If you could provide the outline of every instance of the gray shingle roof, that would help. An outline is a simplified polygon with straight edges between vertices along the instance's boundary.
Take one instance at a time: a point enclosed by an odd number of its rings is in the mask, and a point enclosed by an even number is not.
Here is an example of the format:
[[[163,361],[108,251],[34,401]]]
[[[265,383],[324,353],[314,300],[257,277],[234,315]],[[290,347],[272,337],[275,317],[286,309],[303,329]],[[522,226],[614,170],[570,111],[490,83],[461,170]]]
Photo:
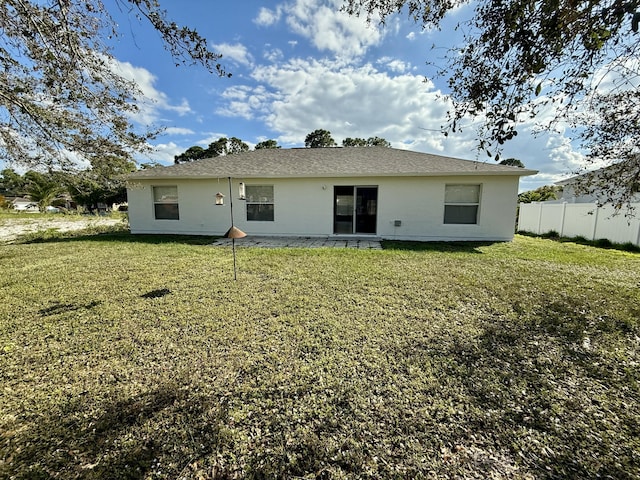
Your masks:
[[[560,181],[555,182],[556,185],[563,186],[581,182],[597,181],[599,180],[608,183],[615,181],[623,186],[625,177],[633,176],[635,172],[640,171],[640,154],[634,158],[620,161],[604,167],[577,175]]]
[[[538,173],[532,170],[490,163],[471,161],[436,155],[383,147],[361,147],[341,148],[330,148],[263,149],[227,156],[205,159],[182,164],[141,170],[129,175],[129,179],[176,179],[238,177],[245,178],[343,177],[366,176],[439,176],[480,174],[485,175],[509,175],[524,176]]]

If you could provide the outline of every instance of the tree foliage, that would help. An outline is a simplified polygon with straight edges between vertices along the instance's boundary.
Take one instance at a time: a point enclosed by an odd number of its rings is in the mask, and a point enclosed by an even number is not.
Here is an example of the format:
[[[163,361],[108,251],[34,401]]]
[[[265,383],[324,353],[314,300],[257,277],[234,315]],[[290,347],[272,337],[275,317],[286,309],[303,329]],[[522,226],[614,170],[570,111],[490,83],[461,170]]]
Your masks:
[[[310,148],[320,148],[333,147],[337,145],[335,141],[332,137],[330,132],[326,130],[322,129],[317,129],[308,134],[305,139],[305,147]]]
[[[255,147],[255,150],[264,149],[277,149],[282,148],[277,144],[277,140],[270,139],[258,143]]]
[[[0,171],[0,190],[4,195],[15,196],[23,196],[26,192],[25,188],[26,184],[25,179],[13,169],[7,168]]]
[[[217,75],[226,75],[219,62],[221,55],[211,52],[207,46],[207,41],[194,30],[171,22],[157,0],[120,0],[108,5],[100,0],[5,0],[0,5],[0,120],[0,156],[10,161],[29,166],[67,166],[71,165],[70,152],[87,160],[113,155],[118,158],[132,158],[133,154],[147,149],[149,141],[158,131],[137,131],[129,118],[137,111],[136,102],[142,94],[137,85],[123,77],[115,68],[115,61],[109,43],[120,41],[123,36],[108,8],[128,11],[130,15],[148,22],[157,30],[177,64],[200,64]]]
[[[199,158],[205,158],[216,157],[225,155],[227,150],[227,146],[229,141],[226,137],[222,137],[215,141],[210,143],[207,149],[202,152],[202,156]]]
[[[26,190],[29,198],[38,205],[40,212],[44,212],[49,205],[59,196],[66,192],[66,190],[58,176],[54,174],[45,174],[34,171],[28,171],[24,176],[26,183]]]
[[[115,203],[123,203],[127,200],[125,175],[136,170],[136,165],[127,159],[110,156],[102,158],[96,158],[92,160],[91,168],[74,174],[66,174],[64,182],[73,199],[77,204],[90,206],[102,203],[109,205]]]
[[[174,161],[176,164],[188,162],[201,159],[201,158],[205,158],[205,154],[206,150],[200,146],[192,146],[185,151],[181,154],[174,156]]]
[[[236,137],[231,137],[226,144],[226,148],[223,153],[225,155],[229,155],[236,154],[249,151],[249,146],[244,142],[240,139]]]
[[[550,200],[557,200],[561,196],[563,189],[561,186],[551,185],[553,186],[546,185],[533,190],[524,192],[518,195],[518,202],[523,203],[540,202]]]
[[[63,193],[69,193],[74,201],[80,205],[88,205],[121,203],[126,201],[126,175],[136,170],[136,164],[128,159],[110,156],[100,158],[96,157],[92,159],[90,168],[72,172],[60,170],[56,171],[42,172],[31,170],[22,175],[18,174],[12,169],[5,169],[0,172],[0,191],[6,195],[17,196],[26,195],[39,204],[41,210],[45,208],[57,197]]]
[[[345,147],[365,147],[366,145],[366,140],[362,138],[356,138],[346,137],[342,142],[342,146]]]
[[[344,9],[354,15],[380,16],[383,22],[393,13],[406,13],[423,28],[438,28],[448,14],[469,3],[475,9],[471,19],[457,24],[464,37],[463,44],[451,50],[439,73],[447,78],[453,105],[444,132],[457,131],[466,119],[484,119],[478,131],[478,147],[497,159],[502,145],[516,136],[521,122],[536,117],[542,130],[572,127],[574,139],[581,141],[590,161],[622,162],[622,169],[637,180],[640,175],[639,161],[633,161],[640,153],[640,98],[639,85],[640,73],[639,48],[640,0],[609,0],[585,2],[549,0],[481,0],[472,3],[462,0],[345,0]],[[614,205],[619,206],[629,200],[631,192],[615,180],[607,187]]]
[[[506,158],[508,159],[501,160],[499,163],[502,165],[513,166],[521,168],[525,168],[525,167],[524,163],[520,160],[515,158]]]
[[[344,147],[363,147],[380,146],[390,148],[392,144],[383,138],[377,137],[370,137],[366,140],[362,138],[352,138],[348,137],[343,140],[342,145]]]
[[[243,152],[249,151],[249,146],[239,138],[235,137],[228,138],[222,137],[217,140],[209,144],[209,146],[205,149],[199,146],[193,146],[187,149],[184,153],[174,156],[174,163],[177,164],[203,159],[235,154]]]

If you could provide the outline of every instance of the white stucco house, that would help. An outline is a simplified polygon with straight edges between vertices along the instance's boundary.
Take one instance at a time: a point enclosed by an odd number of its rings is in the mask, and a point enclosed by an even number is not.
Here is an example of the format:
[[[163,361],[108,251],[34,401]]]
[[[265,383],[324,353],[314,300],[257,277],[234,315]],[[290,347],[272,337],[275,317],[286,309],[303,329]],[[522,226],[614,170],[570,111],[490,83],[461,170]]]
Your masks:
[[[630,243],[640,246],[640,185],[637,180],[640,170],[640,156],[630,162],[619,163],[555,183],[563,187],[562,199],[524,204],[520,204],[518,224],[519,230],[537,234],[546,234],[553,232],[562,237],[583,237],[589,240],[607,239],[612,242],[621,244]]]
[[[166,234],[223,235],[231,225],[230,208],[232,199],[234,224],[249,235],[270,236],[373,236],[377,238],[426,241],[508,241],[513,238],[519,177],[538,173],[526,169],[382,147],[322,148],[267,149],[138,171],[128,176],[128,196],[130,229],[133,234]],[[224,205],[215,205],[218,192],[224,194]]]
[[[17,211],[26,212],[39,212],[39,208],[37,203],[27,198],[18,197],[12,200],[11,202],[13,210]]]
[[[556,202],[577,203],[595,203],[600,205],[608,203],[615,203],[626,189],[633,193],[624,201],[632,203],[640,203],[640,183],[638,176],[640,169],[640,157],[633,160],[618,163],[557,182],[555,184],[563,187],[562,198]]]

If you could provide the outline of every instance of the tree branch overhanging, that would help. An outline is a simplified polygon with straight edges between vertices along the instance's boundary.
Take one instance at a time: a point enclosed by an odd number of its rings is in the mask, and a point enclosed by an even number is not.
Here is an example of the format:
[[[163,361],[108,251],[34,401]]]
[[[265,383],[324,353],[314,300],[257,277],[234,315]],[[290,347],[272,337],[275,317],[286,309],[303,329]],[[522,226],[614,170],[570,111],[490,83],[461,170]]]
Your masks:
[[[0,4],[0,67],[4,83],[0,93],[0,153],[4,158],[31,168],[41,164],[68,163],[69,156],[89,157],[114,151],[123,152],[130,160],[136,153],[148,150],[148,141],[157,131],[146,126],[138,129],[130,115],[135,112],[142,92],[114,68],[115,62],[108,43],[118,36],[118,27],[102,0],[8,0]],[[181,27],[167,20],[167,15],[157,0],[119,0],[116,6],[126,4],[157,30],[171,53],[180,65],[199,64],[219,76],[229,76],[220,63],[221,55],[208,50],[206,40],[192,28]]]
[[[498,160],[502,145],[515,137],[522,122],[533,118],[539,120],[538,129],[542,131],[565,125],[574,126],[574,139],[580,141],[589,158],[634,168],[638,152],[635,146],[640,135],[640,104],[636,101],[640,86],[640,34],[638,30],[640,15],[640,0],[606,0],[595,2],[544,0],[480,0],[474,3],[457,0],[344,0],[343,10],[353,15],[366,15],[369,20],[379,19],[383,22],[391,15],[406,15],[423,28],[438,28],[447,14],[467,3],[474,9],[472,18],[458,25],[464,33],[463,43],[449,51],[447,68],[439,69],[448,80],[449,94],[445,97],[453,103],[444,133],[457,130],[464,119],[473,118],[480,122],[477,138],[478,147]],[[616,207],[635,197],[628,186],[634,182],[615,182],[612,177],[612,193],[608,197]],[[541,111],[551,109],[554,114],[543,120],[538,116]]]

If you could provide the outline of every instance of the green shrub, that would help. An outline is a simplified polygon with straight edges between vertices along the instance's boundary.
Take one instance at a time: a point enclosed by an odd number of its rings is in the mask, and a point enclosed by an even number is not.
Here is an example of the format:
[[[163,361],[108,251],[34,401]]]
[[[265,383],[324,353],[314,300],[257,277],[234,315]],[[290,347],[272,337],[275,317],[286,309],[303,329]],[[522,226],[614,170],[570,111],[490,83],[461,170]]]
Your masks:
[[[5,196],[4,195],[0,195],[0,209],[4,210],[8,210],[12,209],[13,206],[11,202],[7,201]]]
[[[640,246],[638,246],[631,242],[627,242],[622,244],[618,247],[622,250],[632,252],[640,252]]]
[[[610,239],[605,238],[601,238],[594,241],[594,245],[601,248],[610,248],[614,245],[613,244]]]

